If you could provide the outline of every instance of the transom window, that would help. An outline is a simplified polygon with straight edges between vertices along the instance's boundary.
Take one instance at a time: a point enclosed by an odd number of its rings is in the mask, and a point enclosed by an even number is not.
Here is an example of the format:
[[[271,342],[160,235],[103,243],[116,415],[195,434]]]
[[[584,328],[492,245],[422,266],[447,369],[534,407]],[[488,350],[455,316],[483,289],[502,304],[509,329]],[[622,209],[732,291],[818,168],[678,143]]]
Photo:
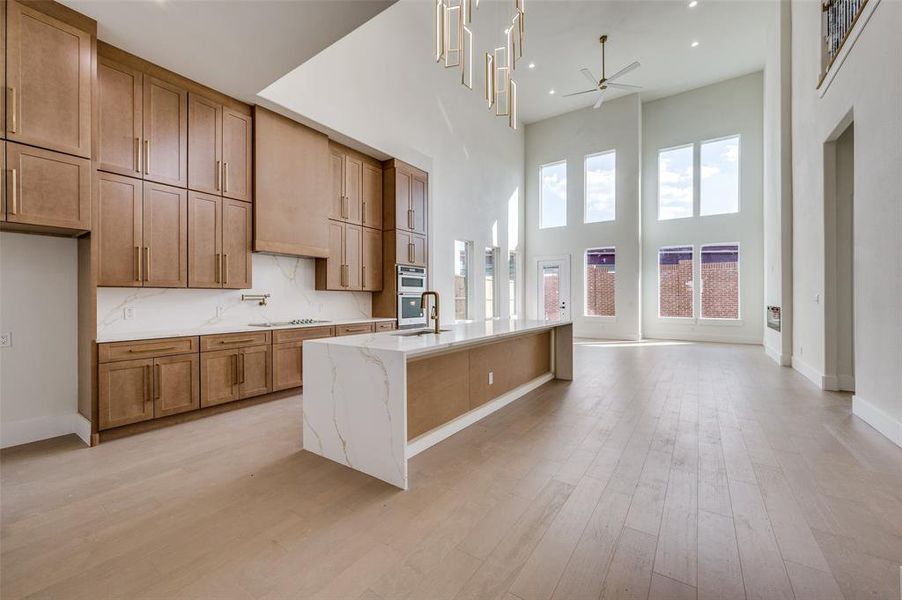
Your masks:
[[[734,213],[739,212],[739,163],[740,141],[738,135],[727,138],[704,142],[700,146],[700,216]]]
[[[693,217],[693,145],[682,146],[682,147],[660,150],[658,154],[658,219],[663,220]]]
[[[611,151],[585,156],[585,188],[584,192],[585,200],[584,223],[591,223],[615,220],[615,211],[616,205],[615,198],[616,152]]]
[[[540,228],[546,228],[566,226],[567,222],[567,176],[566,171],[567,165],[566,160],[540,166]]]

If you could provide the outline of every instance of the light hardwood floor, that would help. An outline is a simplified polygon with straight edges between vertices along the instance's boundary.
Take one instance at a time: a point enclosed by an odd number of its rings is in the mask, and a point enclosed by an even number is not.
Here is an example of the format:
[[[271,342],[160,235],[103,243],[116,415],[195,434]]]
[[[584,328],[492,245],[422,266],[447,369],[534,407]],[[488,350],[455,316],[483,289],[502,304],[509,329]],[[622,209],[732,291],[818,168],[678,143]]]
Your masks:
[[[580,342],[575,352],[575,382],[549,384],[412,460],[412,490],[405,492],[300,450],[300,397],[293,397],[84,449],[70,437],[2,452],[2,598],[192,598],[475,599],[536,600],[574,598],[898,598],[902,542],[902,451],[850,414],[850,396],[820,392],[793,370],[776,367],[758,347],[705,344],[611,344]]]

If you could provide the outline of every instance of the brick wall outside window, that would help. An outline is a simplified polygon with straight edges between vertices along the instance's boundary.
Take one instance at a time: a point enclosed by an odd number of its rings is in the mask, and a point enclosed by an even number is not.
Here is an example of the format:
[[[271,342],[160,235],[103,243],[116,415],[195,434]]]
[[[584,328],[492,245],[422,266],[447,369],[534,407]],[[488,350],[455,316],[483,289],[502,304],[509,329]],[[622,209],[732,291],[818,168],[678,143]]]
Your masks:
[[[558,275],[543,274],[543,282],[544,314],[546,319],[556,320],[561,318],[561,312],[559,304],[559,283],[560,279]]]
[[[586,298],[585,315],[590,316],[615,316],[615,294],[616,282],[615,249],[611,247],[586,250]]]
[[[659,278],[659,291],[660,317],[680,317],[691,318],[693,314],[693,292],[692,288],[693,274],[692,262],[691,258],[687,260],[681,260],[674,264],[668,264],[660,265]]]
[[[719,245],[717,246],[703,246],[701,253],[701,314],[702,318],[723,319],[739,319],[739,280],[738,255],[739,249],[737,245]]]

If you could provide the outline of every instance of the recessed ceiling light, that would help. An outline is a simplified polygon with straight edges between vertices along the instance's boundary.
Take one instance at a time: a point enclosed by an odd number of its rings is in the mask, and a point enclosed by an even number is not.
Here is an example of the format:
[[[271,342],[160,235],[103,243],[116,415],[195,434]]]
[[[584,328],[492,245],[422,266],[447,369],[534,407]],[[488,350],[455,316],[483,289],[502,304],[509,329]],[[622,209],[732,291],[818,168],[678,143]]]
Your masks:
[[[695,8],[698,4],[698,0],[691,0],[688,5],[689,8]]]
[[[533,69],[535,68],[535,63],[531,63],[533,62],[529,63],[528,68]]]
[[[693,41],[690,46],[694,48],[699,46],[699,42],[697,41]]]
[[[555,90],[554,89],[550,89],[549,92],[550,95],[554,95],[555,94]]]

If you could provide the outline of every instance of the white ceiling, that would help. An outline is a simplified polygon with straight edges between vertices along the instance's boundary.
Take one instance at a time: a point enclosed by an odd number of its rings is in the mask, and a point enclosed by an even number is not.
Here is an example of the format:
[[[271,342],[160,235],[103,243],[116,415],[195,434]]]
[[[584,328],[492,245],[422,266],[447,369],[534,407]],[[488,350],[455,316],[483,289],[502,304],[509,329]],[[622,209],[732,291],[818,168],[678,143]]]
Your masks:
[[[256,102],[256,93],[353,30],[392,4],[394,0],[61,0],[64,4],[97,20],[101,40],[218,90],[251,103]]]
[[[563,94],[588,89],[587,81],[579,71],[584,66],[600,77],[600,34],[607,34],[607,75],[611,74],[635,60],[641,61],[641,68],[625,76],[620,82],[644,86],[641,95],[644,102],[762,69],[764,65],[766,31],[774,0],[699,0],[695,8],[688,8],[689,0],[527,0],[525,53],[514,74],[518,87],[518,111],[521,121],[528,123],[592,105],[596,98],[595,94],[563,99]],[[605,100],[629,93],[609,89]],[[526,67],[531,61],[537,65],[533,71]],[[700,42],[697,48],[690,47],[692,41]],[[547,93],[554,88],[555,96]]]

